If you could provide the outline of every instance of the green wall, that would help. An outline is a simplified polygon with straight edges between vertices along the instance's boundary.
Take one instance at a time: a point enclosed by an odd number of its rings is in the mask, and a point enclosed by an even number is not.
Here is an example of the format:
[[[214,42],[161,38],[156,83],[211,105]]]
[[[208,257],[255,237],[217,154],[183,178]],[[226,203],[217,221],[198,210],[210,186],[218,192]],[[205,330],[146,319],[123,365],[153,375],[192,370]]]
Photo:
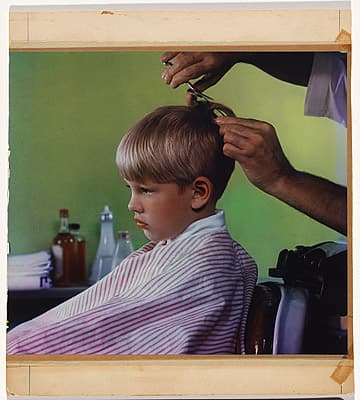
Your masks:
[[[134,224],[127,207],[129,192],[118,175],[114,161],[116,149],[122,135],[146,113],[163,104],[184,104],[186,86],[173,90],[164,84],[160,78],[163,67],[159,61],[159,53],[123,53],[12,53],[10,59],[10,135],[9,239],[11,254],[28,253],[48,248],[58,229],[58,209],[69,208],[71,221],[81,223],[81,230],[87,241],[88,249],[87,257],[89,265],[96,251],[99,234],[99,215],[105,204],[109,204],[114,214],[114,230],[129,229],[136,248],[146,242],[145,236]],[[239,116],[265,120],[275,125],[284,150],[295,167],[334,180],[346,171],[343,154],[338,158],[339,144],[345,141],[346,131],[328,119],[303,117],[305,88],[281,82],[250,66],[237,64],[215,87],[208,90],[208,94],[232,108]],[[265,194],[249,184],[238,165],[227,190],[218,206],[225,209],[229,228],[232,234],[256,259],[262,276],[267,276],[267,268],[275,264],[280,250],[300,244],[305,245],[338,238],[338,234]]]

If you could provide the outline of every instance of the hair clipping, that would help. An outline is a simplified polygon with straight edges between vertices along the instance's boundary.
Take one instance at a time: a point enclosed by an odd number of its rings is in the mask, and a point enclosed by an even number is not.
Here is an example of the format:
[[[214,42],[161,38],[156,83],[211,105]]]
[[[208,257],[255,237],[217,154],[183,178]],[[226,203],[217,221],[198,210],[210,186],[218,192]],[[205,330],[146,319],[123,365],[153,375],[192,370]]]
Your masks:
[[[196,99],[197,102],[198,100],[198,99],[206,101],[211,101],[215,100],[211,97],[205,94],[201,91],[197,89],[188,81],[185,82],[189,89],[186,91],[195,97]],[[162,63],[167,67],[171,67],[173,65],[170,61],[166,61]]]

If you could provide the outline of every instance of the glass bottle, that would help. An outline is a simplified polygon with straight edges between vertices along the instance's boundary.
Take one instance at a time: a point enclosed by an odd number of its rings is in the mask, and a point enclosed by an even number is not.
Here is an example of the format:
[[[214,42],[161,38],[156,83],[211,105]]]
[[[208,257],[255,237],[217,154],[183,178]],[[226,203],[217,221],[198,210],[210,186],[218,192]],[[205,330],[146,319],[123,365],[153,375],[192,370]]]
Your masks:
[[[119,265],[121,261],[125,258],[131,253],[134,251],[133,247],[130,234],[128,231],[118,231],[118,237],[115,249],[112,260],[111,269],[111,271],[115,269],[117,265]]]
[[[114,254],[115,245],[113,229],[113,216],[108,206],[105,204],[104,210],[101,214],[101,218],[100,239],[96,255],[92,265],[91,274],[89,278],[90,283],[93,284],[102,278],[111,271],[111,267],[113,252]]]
[[[80,231],[80,223],[70,223],[69,226],[70,232],[74,237],[74,251],[73,266],[71,272],[71,281],[73,285],[82,285],[86,284],[87,279],[86,270],[86,243],[85,239],[81,236]]]
[[[59,211],[60,225],[58,233],[53,240],[52,247],[52,252],[54,257],[54,261],[55,267],[53,276],[54,280],[54,286],[68,286],[71,281],[71,272],[73,261],[73,254],[74,236],[70,233],[69,228],[69,213],[68,209],[60,209]]]

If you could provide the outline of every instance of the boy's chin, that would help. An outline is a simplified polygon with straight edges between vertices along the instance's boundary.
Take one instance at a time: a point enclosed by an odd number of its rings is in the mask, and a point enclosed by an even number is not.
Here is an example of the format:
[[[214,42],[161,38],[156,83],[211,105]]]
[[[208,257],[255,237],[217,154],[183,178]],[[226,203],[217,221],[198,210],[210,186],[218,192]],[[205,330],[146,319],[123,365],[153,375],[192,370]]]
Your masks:
[[[159,237],[146,230],[144,230],[144,234],[148,240],[155,242],[158,242],[162,240],[163,239],[159,239]]]
[[[168,240],[170,238],[164,237],[162,237],[158,235],[152,233],[145,230],[144,229],[144,234],[147,238],[148,239],[153,242],[157,242],[156,243]]]

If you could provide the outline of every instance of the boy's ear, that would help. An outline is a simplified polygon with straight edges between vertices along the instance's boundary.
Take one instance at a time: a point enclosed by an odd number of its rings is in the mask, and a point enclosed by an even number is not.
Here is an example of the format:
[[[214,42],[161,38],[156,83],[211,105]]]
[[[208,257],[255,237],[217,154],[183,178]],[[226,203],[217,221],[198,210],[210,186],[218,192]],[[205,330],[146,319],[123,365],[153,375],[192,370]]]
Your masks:
[[[201,209],[209,202],[212,197],[213,189],[213,185],[210,180],[206,177],[200,176],[195,179],[192,184],[192,188],[193,192],[192,197],[192,209],[196,211]]]

